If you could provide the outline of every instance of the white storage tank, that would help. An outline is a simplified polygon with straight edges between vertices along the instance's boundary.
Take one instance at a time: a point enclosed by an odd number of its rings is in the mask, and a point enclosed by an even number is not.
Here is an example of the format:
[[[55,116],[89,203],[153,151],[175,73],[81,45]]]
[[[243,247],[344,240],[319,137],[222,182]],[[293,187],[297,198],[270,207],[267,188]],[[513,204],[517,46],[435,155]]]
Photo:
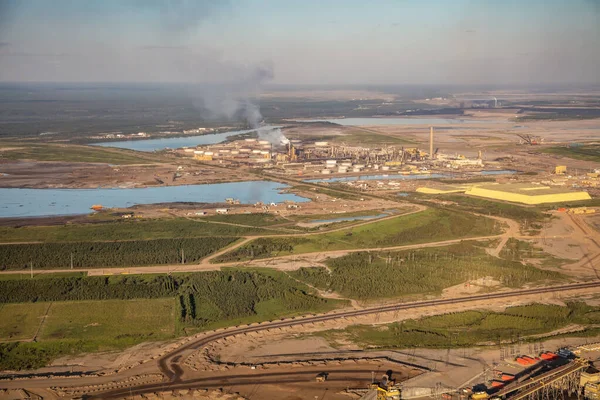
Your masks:
[[[248,138],[244,140],[247,142],[256,142],[256,139],[252,138]]]
[[[389,171],[390,169],[390,167],[388,166],[382,166],[381,170],[384,171]]]
[[[258,143],[262,145],[266,145],[271,143],[270,142],[266,140],[260,140]]]
[[[230,153],[230,150],[226,149],[222,149],[218,151],[221,153]]]
[[[214,152],[210,151],[206,151],[204,154],[207,156],[211,156],[214,155]]]
[[[261,150],[255,149],[251,151],[253,152],[251,153],[256,154],[260,154]]]
[[[195,152],[194,150],[194,154],[204,154],[204,151],[200,150],[196,150]]]
[[[337,160],[326,160],[326,165],[335,165],[337,164]]]
[[[320,147],[324,147],[328,145],[328,142],[324,141],[317,141],[319,142],[315,142],[315,146]]]

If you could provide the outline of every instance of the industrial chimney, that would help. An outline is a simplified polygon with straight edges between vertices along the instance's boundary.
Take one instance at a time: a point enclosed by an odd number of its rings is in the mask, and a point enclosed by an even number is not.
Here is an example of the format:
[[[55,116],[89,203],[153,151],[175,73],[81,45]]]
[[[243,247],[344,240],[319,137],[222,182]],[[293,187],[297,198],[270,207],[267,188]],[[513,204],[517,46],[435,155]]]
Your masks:
[[[434,159],[433,140],[434,134],[434,130],[433,126],[431,127],[430,128],[430,144],[429,148],[430,160],[432,160]]]

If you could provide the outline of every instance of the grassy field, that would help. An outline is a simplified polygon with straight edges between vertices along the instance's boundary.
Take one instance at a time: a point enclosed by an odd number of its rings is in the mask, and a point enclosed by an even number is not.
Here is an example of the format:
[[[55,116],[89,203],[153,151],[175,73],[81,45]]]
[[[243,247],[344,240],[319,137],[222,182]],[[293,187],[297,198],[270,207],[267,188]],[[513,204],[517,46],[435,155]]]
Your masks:
[[[219,215],[214,215],[202,218],[208,221],[224,222],[226,223],[246,225],[257,227],[278,225],[281,224],[289,223],[290,221],[280,216],[267,213],[257,213],[253,214],[241,214]]]
[[[434,196],[417,193],[411,193],[407,200],[436,207],[440,205],[430,203],[431,199],[454,202],[449,207],[454,210],[458,210],[512,219],[520,223],[522,232],[531,234],[535,234],[542,228],[543,224],[550,216],[544,212],[549,207],[541,207],[523,206],[515,204],[477,198],[464,195],[455,194],[437,195]],[[556,205],[552,205],[551,209],[555,209]]]
[[[41,322],[41,318],[45,313],[49,304],[45,303],[35,303],[33,304],[6,304],[0,305],[0,341],[17,340],[23,340],[32,339],[36,332]]]
[[[495,221],[484,217],[478,217],[455,211],[435,209],[429,209],[421,212],[382,221],[378,221],[354,228],[349,228],[334,232],[302,237],[292,237],[260,238],[217,258],[216,262],[239,261],[260,258],[323,251],[387,247],[490,235],[500,233]]]
[[[571,336],[586,336],[599,334],[600,330],[593,325],[600,323],[600,308],[587,306],[583,303],[569,303],[566,307],[536,304],[507,308],[505,312],[477,311],[468,311],[427,317],[416,320],[410,320],[379,326],[354,325],[344,330],[333,330],[317,333],[334,343],[347,340],[368,348],[447,348],[497,344],[501,341],[516,342],[520,340],[528,340],[527,336],[545,334],[574,323],[587,326],[583,331],[571,334]]]
[[[63,302],[56,302],[52,304],[46,323],[41,332],[41,340],[80,340],[99,343],[99,347],[122,347],[143,341],[167,339],[175,336],[176,302],[171,298],[164,299],[122,300]]]
[[[373,209],[369,210],[363,210],[354,212],[334,213],[323,214],[309,215],[292,215],[288,217],[294,221],[301,222],[310,222],[316,220],[327,220],[332,219],[352,217],[375,216],[382,214],[387,210],[379,209]],[[394,213],[399,214],[399,209],[398,212],[394,211]],[[390,216],[393,214],[390,210]]]
[[[323,290],[332,290],[346,297],[364,300],[401,297],[428,294],[439,294],[445,288],[465,282],[489,276],[509,287],[518,287],[528,283],[560,280],[565,278],[557,272],[541,270],[529,265],[524,265],[518,261],[501,259],[488,255],[483,248],[472,242],[463,242],[452,246],[396,252],[359,252],[326,261],[331,273],[324,268],[302,268],[292,272],[293,276],[302,281]]]
[[[53,226],[0,227],[0,242],[69,242],[92,241],[139,240],[178,238],[191,238],[213,236],[236,236],[258,234],[273,234],[278,232],[259,228],[251,228],[209,223],[200,218],[193,220],[182,218],[167,219],[121,220],[115,222],[91,224],[80,224]]]
[[[108,149],[98,146],[94,146],[47,144],[15,143],[10,143],[2,146],[0,153],[0,159],[18,160],[23,159],[41,161],[87,162],[88,163],[105,163],[121,165],[132,164],[147,164],[154,163],[153,158],[132,151],[119,149]]]
[[[167,299],[137,300],[113,300],[52,303],[46,322],[41,331],[41,339],[37,342],[20,342],[0,343],[0,370],[14,370],[38,368],[44,366],[57,357],[65,355],[74,355],[79,353],[122,349],[144,341],[169,339],[175,337],[176,327],[176,301],[172,298]],[[15,304],[15,314],[3,314],[14,321],[19,314],[32,313],[40,307],[45,310],[49,303],[30,303],[28,304]],[[33,330],[30,326],[28,334]]]
[[[104,277],[46,277],[30,280],[0,280],[0,296],[5,304],[0,304],[0,370],[37,368],[62,355],[121,349],[146,341],[170,339],[181,335],[215,328],[274,319],[308,313],[321,313],[345,305],[347,301],[322,298],[314,294],[312,289],[279,271],[267,269],[229,269],[222,271],[166,275],[135,275]],[[32,337],[40,323],[40,318],[50,306],[48,316],[41,330],[38,342],[1,342],[12,338],[27,339]]]
[[[596,144],[590,145],[577,146],[569,147],[552,147],[546,148],[542,150],[543,153],[587,161],[600,162],[600,145]]]

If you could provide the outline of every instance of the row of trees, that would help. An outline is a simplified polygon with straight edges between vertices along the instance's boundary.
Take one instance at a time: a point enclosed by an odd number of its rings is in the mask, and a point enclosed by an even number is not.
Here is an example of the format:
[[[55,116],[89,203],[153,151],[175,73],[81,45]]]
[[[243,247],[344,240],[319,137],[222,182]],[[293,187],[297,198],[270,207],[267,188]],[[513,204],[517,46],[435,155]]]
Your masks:
[[[191,263],[196,262],[210,254],[234,242],[238,237],[206,237],[204,238],[144,240],[136,241],[102,242],[79,242],[28,244],[13,244],[0,246],[0,269],[7,270],[21,270],[30,268],[51,269],[106,267],[118,267],[163,264],[173,264],[182,262]]]
[[[279,254],[285,254],[293,252],[295,246],[308,240],[303,238],[296,238],[290,237],[288,238],[259,238],[246,245],[240,247],[232,251],[219,256],[215,261],[222,262],[239,261],[257,258],[265,258],[275,256]]]

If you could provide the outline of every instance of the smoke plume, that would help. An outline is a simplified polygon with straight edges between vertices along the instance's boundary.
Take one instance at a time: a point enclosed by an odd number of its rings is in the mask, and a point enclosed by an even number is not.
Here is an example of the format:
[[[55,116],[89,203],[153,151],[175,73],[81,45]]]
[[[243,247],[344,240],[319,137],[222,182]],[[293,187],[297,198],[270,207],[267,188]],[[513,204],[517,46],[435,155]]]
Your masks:
[[[278,147],[283,146],[289,144],[289,141],[282,132],[280,128],[262,127],[256,129],[260,140],[266,140],[270,142],[273,146]]]
[[[145,53],[154,59],[150,63],[155,66],[168,60],[176,66],[181,81],[195,83],[187,88],[191,100],[203,119],[213,121],[244,121],[251,129],[256,129],[261,140],[268,140],[274,145],[286,144],[287,140],[279,129],[258,129],[263,119],[258,105],[262,86],[274,78],[273,66],[271,62],[254,63],[246,61],[242,63],[227,59],[223,49],[200,46],[189,47],[163,44],[144,47]],[[233,9],[230,0],[149,0],[145,2],[137,0],[140,6],[157,8],[161,11],[162,31],[170,38],[176,41],[196,32],[206,21]]]

